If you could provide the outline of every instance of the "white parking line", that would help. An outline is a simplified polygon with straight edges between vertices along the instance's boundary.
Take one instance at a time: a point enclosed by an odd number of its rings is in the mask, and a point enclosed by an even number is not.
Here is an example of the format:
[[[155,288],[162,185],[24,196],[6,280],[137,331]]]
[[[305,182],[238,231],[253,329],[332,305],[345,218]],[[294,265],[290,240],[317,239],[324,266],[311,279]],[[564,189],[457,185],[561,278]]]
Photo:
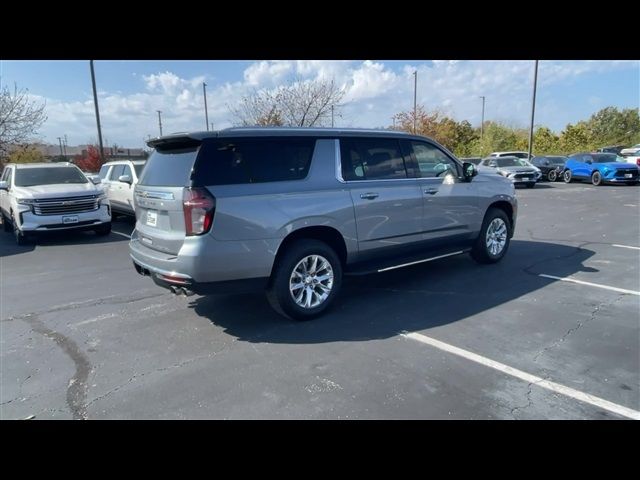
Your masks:
[[[75,327],[107,319],[116,317],[119,316],[115,313],[106,313],[108,314],[103,314],[80,322],[70,325],[70,327]]]
[[[110,232],[118,235],[123,236],[127,238],[131,239],[131,236],[121,232],[118,232],[113,230]]]
[[[624,248],[638,250],[640,250],[640,247],[632,246],[623,245],[617,244],[612,244],[613,247]]]
[[[579,280],[568,277],[559,277],[551,275],[543,274],[537,274],[542,277],[559,280],[593,287],[600,288],[612,291],[640,296],[640,291],[629,290],[600,284],[593,283]]]
[[[543,388],[589,404],[635,420],[640,420],[640,412],[609,401],[539,377],[471,352],[418,333],[412,332],[410,333],[401,333],[402,336],[408,338],[424,343],[444,351],[464,358],[507,374]]]

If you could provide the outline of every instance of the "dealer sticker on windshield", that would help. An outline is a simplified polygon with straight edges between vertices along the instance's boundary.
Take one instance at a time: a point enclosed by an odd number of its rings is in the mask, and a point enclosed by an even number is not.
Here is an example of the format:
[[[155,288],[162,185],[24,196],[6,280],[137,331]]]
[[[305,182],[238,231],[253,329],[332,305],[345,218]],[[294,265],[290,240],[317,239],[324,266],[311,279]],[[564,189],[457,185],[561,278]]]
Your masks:
[[[147,219],[146,221],[147,225],[155,227],[157,224],[157,211],[154,211],[150,210],[148,211],[147,212]]]

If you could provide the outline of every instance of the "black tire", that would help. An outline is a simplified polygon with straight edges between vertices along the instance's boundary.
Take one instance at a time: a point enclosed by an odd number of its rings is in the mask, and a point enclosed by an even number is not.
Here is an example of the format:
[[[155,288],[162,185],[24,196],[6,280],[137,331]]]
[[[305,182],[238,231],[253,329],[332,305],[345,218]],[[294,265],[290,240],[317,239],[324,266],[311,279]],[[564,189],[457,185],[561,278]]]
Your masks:
[[[110,234],[112,227],[111,221],[102,225],[94,230],[97,235],[100,236],[105,236]]]
[[[342,282],[342,266],[340,260],[334,250],[323,242],[311,239],[301,239],[287,246],[285,251],[278,258],[274,267],[267,293],[267,297],[272,307],[280,314],[289,318],[300,321],[309,320],[319,316],[329,308],[339,293]],[[333,282],[330,292],[325,300],[316,307],[304,307],[297,304],[290,289],[290,279],[296,267],[303,259],[311,255],[318,255],[324,258],[329,264],[333,273]],[[309,293],[301,293],[303,299]]]
[[[553,182],[557,181],[558,175],[557,171],[553,170],[550,170],[547,175],[548,181]]]
[[[480,233],[470,253],[472,258],[477,262],[483,264],[488,264],[495,263],[501,260],[506,253],[509,247],[511,234],[511,222],[508,216],[504,210],[496,208],[490,208],[485,215]],[[487,239],[487,231],[490,225],[496,219],[501,219],[504,223],[506,227],[506,234],[505,243],[501,250],[495,254],[490,251]]]
[[[17,245],[22,246],[27,244],[28,242],[28,238],[25,233],[22,232],[19,228],[15,219],[12,219],[13,229],[14,238],[15,240]]]
[[[599,171],[594,171],[591,176],[591,182],[594,186],[598,186],[602,185],[602,177]]]
[[[534,188],[536,184],[534,183],[527,183],[526,186],[526,188],[530,188],[528,189]]]
[[[13,228],[11,223],[9,219],[3,214],[2,213],[3,226],[3,230],[6,232],[13,232]]]
[[[568,184],[572,182],[572,175],[571,170],[568,169],[563,172],[563,181]]]

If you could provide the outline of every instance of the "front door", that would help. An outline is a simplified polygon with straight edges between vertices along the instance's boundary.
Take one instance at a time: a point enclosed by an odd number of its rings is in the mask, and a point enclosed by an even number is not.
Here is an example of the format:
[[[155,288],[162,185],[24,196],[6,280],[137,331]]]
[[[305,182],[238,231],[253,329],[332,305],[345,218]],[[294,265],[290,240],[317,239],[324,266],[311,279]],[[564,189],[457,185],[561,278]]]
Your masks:
[[[481,214],[477,198],[476,184],[464,180],[462,173],[461,165],[436,145],[425,141],[413,141],[409,141],[412,158],[416,166],[414,170],[419,178],[419,184],[424,204],[423,212],[423,223],[424,239],[431,243],[448,243],[458,240],[467,240],[476,228]]]
[[[344,138],[340,140],[342,175],[349,188],[355,209],[355,218],[360,252],[366,254],[376,250],[391,250],[398,247],[405,247],[418,242],[422,239],[422,216],[423,202],[417,179],[409,178],[398,140],[381,138],[365,137],[363,138]]]

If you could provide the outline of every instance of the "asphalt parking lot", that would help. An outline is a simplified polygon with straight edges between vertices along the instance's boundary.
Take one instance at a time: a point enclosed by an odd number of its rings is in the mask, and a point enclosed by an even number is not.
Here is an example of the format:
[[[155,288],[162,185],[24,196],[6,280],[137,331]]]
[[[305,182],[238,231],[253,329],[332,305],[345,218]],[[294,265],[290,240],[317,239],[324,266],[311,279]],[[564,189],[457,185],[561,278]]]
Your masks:
[[[188,418],[359,419],[640,419],[640,187],[540,183],[534,190],[518,189],[519,213],[516,233],[506,258],[498,265],[480,266],[464,255],[366,277],[349,277],[336,307],[323,318],[301,324],[276,316],[262,295],[176,297],[135,273],[128,255],[127,240],[134,221],[118,220],[108,238],[85,233],[47,237],[27,247],[16,246],[11,235],[0,232],[1,374],[0,415],[2,419],[184,419]]]

